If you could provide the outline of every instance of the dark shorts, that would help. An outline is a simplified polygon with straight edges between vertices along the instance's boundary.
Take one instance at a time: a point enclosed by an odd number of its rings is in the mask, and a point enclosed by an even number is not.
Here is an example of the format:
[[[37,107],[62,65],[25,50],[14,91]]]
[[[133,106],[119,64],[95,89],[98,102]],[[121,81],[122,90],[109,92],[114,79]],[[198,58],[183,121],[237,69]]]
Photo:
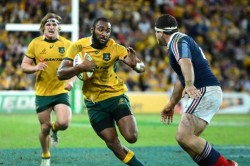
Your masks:
[[[69,99],[69,95],[66,93],[62,93],[64,94],[60,94],[52,96],[38,96],[36,95],[35,103],[36,105],[36,112],[38,113],[43,111],[51,107],[53,107],[58,104],[64,104],[70,106]]]
[[[91,101],[85,100],[85,103],[88,110],[88,114],[90,119],[91,124],[96,133],[100,133],[103,129],[115,127],[115,120],[116,122],[123,117],[130,115],[132,115],[130,108],[130,102],[128,98],[124,93],[123,95],[115,97],[110,98],[100,102],[94,103]]]

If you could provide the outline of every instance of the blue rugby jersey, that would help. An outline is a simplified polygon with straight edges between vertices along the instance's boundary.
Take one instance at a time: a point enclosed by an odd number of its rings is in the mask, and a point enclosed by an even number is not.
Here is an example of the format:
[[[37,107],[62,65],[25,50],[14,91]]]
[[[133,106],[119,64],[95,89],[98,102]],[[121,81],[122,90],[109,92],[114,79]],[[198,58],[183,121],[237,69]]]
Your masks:
[[[212,72],[207,60],[203,52],[196,42],[190,37],[187,35],[179,32],[175,32],[177,33],[172,34],[170,39],[168,43],[168,48],[169,60],[170,64],[173,69],[177,74],[183,86],[185,87],[185,82],[184,77],[181,71],[181,68],[178,62],[181,58],[187,58],[191,59],[193,66],[195,77],[194,86],[199,89],[199,88],[207,86],[220,86],[220,83]]]

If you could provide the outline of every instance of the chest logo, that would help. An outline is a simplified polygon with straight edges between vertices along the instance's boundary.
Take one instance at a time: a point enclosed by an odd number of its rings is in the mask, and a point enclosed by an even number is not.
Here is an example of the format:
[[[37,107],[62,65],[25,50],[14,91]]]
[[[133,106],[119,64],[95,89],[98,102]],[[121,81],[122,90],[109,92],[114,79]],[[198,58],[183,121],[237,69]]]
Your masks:
[[[61,52],[61,54],[65,53],[65,48],[63,47],[59,47],[58,50],[60,54]]]
[[[103,60],[105,61],[109,61],[111,58],[110,53],[103,53]]]

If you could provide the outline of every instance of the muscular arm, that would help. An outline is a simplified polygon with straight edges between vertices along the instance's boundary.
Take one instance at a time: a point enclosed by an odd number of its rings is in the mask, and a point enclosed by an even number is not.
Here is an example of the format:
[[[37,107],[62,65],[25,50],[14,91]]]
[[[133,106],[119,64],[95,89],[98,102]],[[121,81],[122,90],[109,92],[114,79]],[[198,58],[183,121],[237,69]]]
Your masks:
[[[57,74],[59,80],[67,80],[81,73],[82,72],[86,72],[90,71],[93,72],[95,68],[95,66],[94,61],[90,60],[87,59],[87,56],[85,56],[84,60],[79,65],[73,66],[73,60],[64,59],[61,63],[58,69]]]
[[[194,72],[193,66],[191,60],[192,59],[187,58],[183,58],[179,60],[179,64],[181,67],[182,73],[184,77],[185,81],[185,86],[183,94],[183,96],[185,92],[186,93],[193,99],[200,97],[201,95],[200,91],[194,86],[195,77]]]
[[[75,76],[76,75],[80,74],[82,71],[82,70],[79,66],[79,65],[74,67],[73,65],[73,61],[71,60],[64,59],[61,63],[59,67],[57,73],[57,77],[58,75],[59,80],[67,80]]]
[[[123,62],[129,66],[138,73],[142,73],[146,70],[145,69],[144,63],[137,58],[136,60],[136,64],[131,63],[130,58],[126,57]]]
[[[136,57],[136,53],[134,49],[130,47],[128,47],[127,50],[128,50],[128,54],[123,61],[123,62],[129,66],[138,73],[143,73],[145,71],[145,67],[143,62]]]
[[[170,98],[168,105],[173,108],[180,100],[182,97],[182,93],[184,88],[181,83],[179,79],[177,79],[176,83],[175,81],[173,92]]]
[[[173,118],[174,110],[175,105],[179,102],[182,96],[182,92],[184,88],[183,87],[181,83],[178,78],[174,86],[174,89],[169,102],[168,103],[163,109],[161,112],[162,122],[165,123],[169,124],[173,122]]]
[[[185,82],[185,86],[190,86],[194,85],[194,79],[195,79],[193,67],[191,60],[192,59],[187,58],[183,58],[179,60],[179,64],[181,68],[183,76],[184,76]]]
[[[32,59],[28,57],[24,56],[23,61],[22,59],[21,67],[24,73],[31,74],[36,72],[37,71],[41,71],[45,70],[45,69],[47,66],[48,65],[44,62],[40,62],[36,65],[34,65],[33,59]]]

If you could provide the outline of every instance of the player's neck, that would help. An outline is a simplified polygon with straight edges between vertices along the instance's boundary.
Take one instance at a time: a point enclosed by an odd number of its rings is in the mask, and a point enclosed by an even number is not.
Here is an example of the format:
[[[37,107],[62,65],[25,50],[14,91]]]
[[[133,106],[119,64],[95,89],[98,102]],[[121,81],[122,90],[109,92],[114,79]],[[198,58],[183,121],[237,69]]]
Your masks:
[[[58,39],[57,35],[56,37],[49,37],[44,35],[44,41],[51,42],[56,42]]]
[[[54,42],[58,40],[59,38],[58,34],[57,36],[51,36],[43,35],[45,41],[52,42]]]
[[[44,41],[51,43],[53,43],[57,41],[58,39],[59,38],[50,39],[44,38]]]

